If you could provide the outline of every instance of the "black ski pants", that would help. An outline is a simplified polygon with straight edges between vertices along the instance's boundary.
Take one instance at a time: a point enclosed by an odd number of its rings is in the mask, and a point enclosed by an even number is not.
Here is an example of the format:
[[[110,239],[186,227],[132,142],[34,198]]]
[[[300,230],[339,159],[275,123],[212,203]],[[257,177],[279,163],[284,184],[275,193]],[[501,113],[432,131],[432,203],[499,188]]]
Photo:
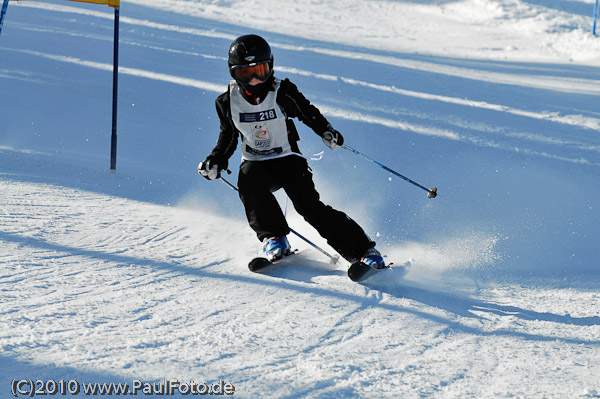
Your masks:
[[[326,239],[329,245],[350,262],[354,262],[360,259],[368,249],[375,246],[375,242],[371,241],[362,228],[344,213],[324,204],[315,188],[311,173],[306,159],[296,155],[290,155],[285,157],[262,161],[242,161],[238,181],[239,194],[244,207],[249,224],[256,233],[259,240],[270,237],[288,235],[290,230],[284,215],[273,193],[282,187],[293,204],[296,211]]]

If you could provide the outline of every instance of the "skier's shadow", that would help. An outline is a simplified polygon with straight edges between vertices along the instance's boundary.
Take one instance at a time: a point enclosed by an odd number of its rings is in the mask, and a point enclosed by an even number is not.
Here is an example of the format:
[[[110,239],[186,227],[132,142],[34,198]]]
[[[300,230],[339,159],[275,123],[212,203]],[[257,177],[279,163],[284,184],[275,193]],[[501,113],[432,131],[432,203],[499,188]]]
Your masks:
[[[458,292],[439,291],[423,287],[414,286],[408,281],[401,278],[391,278],[386,281],[380,280],[368,281],[362,284],[368,287],[398,298],[409,299],[430,307],[442,309],[452,314],[468,318],[483,320],[488,320],[490,315],[515,317],[530,321],[545,321],[570,325],[589,326],[600,325],[600,316],[574,317],[569,314],[560,315],[548,312],[541,312],[510,305],[504,305],[470,297],[466,294]]]
[[[306,283],[314,283],[314,279],[320,276],[341,276],[347,274],[341,269],[339,265],[331,263],[312,259],[301,254],[299,254],[289,261],[285,261],[275,265],[268,266],[257,272],[257,273],[288,280]]]

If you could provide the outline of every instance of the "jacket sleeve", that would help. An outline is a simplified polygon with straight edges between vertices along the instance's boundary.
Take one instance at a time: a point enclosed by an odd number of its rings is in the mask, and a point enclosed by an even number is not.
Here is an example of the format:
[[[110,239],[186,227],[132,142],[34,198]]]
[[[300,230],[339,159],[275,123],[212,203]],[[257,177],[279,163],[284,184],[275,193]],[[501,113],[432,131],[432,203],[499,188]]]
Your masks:
[[[231,112],[229,98],[229,92],[227,91],[219,96],[216,100],[215,103],[217,113],[220,123],[220,133],[216,145],[211,152],[210,157],[220,165],[226,167],[229,159],[233,154],[237,147],[239,132],[235,126],[231,117]]]
[[[297,86],[288,79],[283,79],[280,84],[280,88],[278,94],[277,102],[283,110],[287,117],[293,118],[297,118],[302,122],[313,130],[317,134],[322,137],[323,134],[327,129],[329,123],[327,120],[315,106],[310,103],[298,89]]]

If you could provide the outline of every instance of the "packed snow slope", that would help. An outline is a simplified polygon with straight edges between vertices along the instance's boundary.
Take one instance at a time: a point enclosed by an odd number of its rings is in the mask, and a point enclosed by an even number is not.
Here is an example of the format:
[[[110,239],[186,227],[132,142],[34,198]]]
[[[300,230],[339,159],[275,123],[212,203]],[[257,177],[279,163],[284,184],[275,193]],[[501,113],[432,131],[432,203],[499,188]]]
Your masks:
[[[11,1],[0,39],[0,398],[25,393],[29,381],[51,393],[53,386],[39,381],[141,383],[180,382],[235,387],[235,398],[361,398],[600,397],[600,249],[600,205],[600,38],[591,35],[594,0],[404,0],[316,0],[304,2],[255,0],[130,0],[121,5],[117,172],[108,172],[111,125],[113,11],[110,7],[63,1]],[[427,200],[426,193],[347,150],[329,151],[315,134],[299,123],[301,151],[309,158],[322,199],[356,219],[396,265],[412,259],[407,276],[394,269],[365,284],[352,284],[345,274],[347,263],[331,264],[316,250],[305,252],[294,264],[254,274],[247,270],[248,259],[260,252],[260,245],[247,225],[237,194],[221,181],[209,182],[197,176],[196,165],[211,151],[219,131],[213,101],[227,86],[226,54],[231,40],[245,33],[259,33],[273,45],[276,77],[290,78],[345,136],[347,144],[427,187],[438,186],[440,197]],[[293,228],[332,251],[279,194]],[[225,178],[235,184],[240,151],[229,161],[233,173]],[[302,249],[309,245],[291,235],[292,246]],[[134,396],[147,397],[141,389]]]

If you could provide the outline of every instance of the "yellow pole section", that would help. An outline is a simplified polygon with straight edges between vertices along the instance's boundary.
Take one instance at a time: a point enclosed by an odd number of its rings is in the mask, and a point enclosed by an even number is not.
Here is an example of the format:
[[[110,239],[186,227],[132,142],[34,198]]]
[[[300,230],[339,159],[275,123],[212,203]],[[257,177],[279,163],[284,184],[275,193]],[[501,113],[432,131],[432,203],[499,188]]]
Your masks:
[[[112,7],[116,7],[120,6],[120,0],[68,0],[70,1],[74,1],[90,3],[99,4],[105,4]]]

